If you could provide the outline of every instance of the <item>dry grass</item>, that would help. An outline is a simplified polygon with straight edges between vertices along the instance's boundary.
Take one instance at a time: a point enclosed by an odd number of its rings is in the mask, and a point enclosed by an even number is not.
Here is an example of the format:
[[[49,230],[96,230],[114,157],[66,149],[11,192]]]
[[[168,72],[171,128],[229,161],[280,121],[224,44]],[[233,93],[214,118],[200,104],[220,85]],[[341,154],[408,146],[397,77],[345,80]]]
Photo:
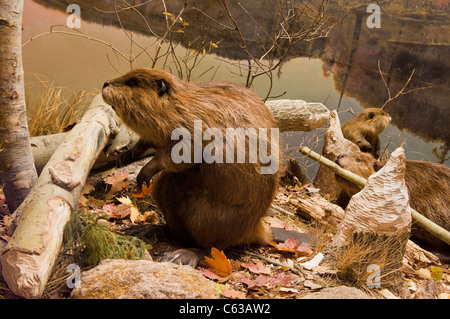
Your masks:
[[[370,265],[378,266],[380,271],[380,279],[382,287],[389,286],[397,281],[396,277],[400,274],[402,257],[404,248],[401,247],[403,241],[394,236],[378,236],[366,234],[356,234],[351,242],[344,247],[335,252],[336,267],[338,271],[338,276],[365,290],[369,288],[367,279],[374,274],[373,270],[368,270]]]
[[[83,90],[77,93],[72,92],[68,89],[57,87],[51,82],[39,80],[39,81],[26,88],[26,99],[28,124],[30,136],[37,136],[57,133],[65,131],[67,127],[77,122],[81,117],[87,108],[94,94]]]

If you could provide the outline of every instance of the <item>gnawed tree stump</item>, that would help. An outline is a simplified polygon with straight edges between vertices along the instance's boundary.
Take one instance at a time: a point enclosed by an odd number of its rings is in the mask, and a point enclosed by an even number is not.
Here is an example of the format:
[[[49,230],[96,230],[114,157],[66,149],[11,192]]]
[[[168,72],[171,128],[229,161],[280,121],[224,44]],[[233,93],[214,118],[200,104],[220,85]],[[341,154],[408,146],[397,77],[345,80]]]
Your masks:
[[[386,165],[379,171],[370,177],[364,189],[352,197],[346,209],[344,218],[339,227],[328,250],[336,259],[339,274],[353,282],[365,283],[369,286],[386,288],[404,298],[410,295],[402,276],[402,262],[411,229],[411,214],[409,210],[409,197],[407,188],[404,181],[404,176],[406,169],[406,161],[403,148],[399,148],[392,153]]]
[[[337,112],[335,110],[330,113],[330,124],[324,136],[324,144],[322,150],[322,156],[334,162],[340,154],[347,154],[359,151],[359,147],[352,142],[344,138]],[[346,204],[348,198],[336,181],[332,170],[328,166],[320,164],[320,166],[314,182],[315,187],[320,188],[322,193],[330,195],[333,198],[337,199],[338,204]]]
[[[115,120],[115,114],[110,106],[104,103],[100,95],[93,100],[89,109],[77,125],[72,130],[58,147],[44,168],[37,182],[26,199],[16,211],[16,215],[18,223],[13,235],[2,254],[1,259],[3,278],[14,293],[25,298],[40,298],[60,249],[64,227],[71,214],[78,206],[78,202],[84,183],[95,160],[108,142],[110,136],[118,131]]]

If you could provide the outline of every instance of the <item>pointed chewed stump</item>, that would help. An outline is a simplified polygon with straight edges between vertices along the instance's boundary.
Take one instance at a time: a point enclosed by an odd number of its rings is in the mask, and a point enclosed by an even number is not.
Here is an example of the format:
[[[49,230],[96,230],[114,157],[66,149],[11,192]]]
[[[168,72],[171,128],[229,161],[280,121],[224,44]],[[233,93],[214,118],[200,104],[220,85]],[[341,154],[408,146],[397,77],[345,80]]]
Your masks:
[[[346,209],[344,218],[339,226],[331,244],[327,248],[327,253],[336,263],[338,275],[360,285],[365,285],[369,288],[386,288],[403,298],[409,298],[409,292],[401,272],[403,257],[410,234],[411,224],[411,216],[408,192],[404,180],[406,161],[403,148],[398,148],[392,154],[387,164],[379,171],[369,178],[364,189],[352,197]]]

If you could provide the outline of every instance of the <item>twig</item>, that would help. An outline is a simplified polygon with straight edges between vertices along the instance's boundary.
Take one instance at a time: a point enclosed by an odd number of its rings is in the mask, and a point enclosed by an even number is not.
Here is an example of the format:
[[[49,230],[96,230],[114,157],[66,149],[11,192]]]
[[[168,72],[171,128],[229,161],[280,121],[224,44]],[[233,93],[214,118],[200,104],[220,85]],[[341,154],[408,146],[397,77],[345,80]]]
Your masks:
[[[293,218],[296,218],[297,216],[297,215],[286,210],[274,204],[272,204],[271,207],[277,211],[285,214]]]

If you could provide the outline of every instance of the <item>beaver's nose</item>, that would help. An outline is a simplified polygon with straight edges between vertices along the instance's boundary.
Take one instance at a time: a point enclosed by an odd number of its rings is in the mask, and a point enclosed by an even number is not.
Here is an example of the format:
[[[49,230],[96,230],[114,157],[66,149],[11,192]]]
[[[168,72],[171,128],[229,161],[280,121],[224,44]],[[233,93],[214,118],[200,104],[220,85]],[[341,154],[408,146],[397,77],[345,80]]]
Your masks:
[[[103,89],[109,86],[110,85],[110,81],[106,81],[103,86]]]
[[[337,160],[336,158],[335,163],[340,164],[338,163],[340,159],[342,159],[345,155],[344,154],[340,154],[339,156],[338,154]]]

